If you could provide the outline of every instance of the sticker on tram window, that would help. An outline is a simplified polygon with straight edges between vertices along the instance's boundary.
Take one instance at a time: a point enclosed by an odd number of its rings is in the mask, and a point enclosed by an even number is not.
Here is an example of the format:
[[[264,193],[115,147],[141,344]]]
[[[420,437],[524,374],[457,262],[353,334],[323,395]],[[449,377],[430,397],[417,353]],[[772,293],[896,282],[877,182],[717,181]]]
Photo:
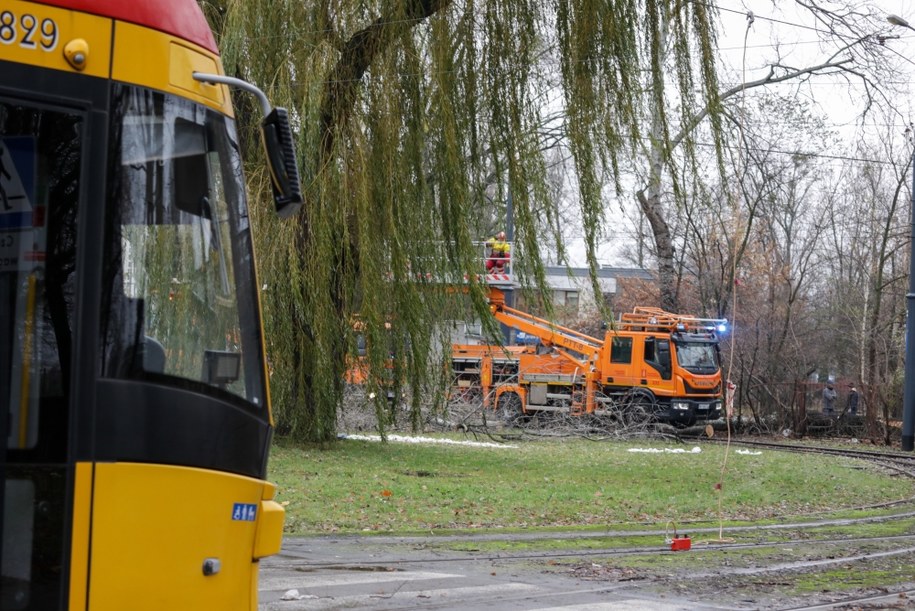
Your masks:
[[[236,503],[233,505],[232,518],[233,521],[255,521],[256,515],[257,505],[255,504]]]
[[[13,136],[0,139],[0,272],[33,270],[39,257],[43,257],[45,251],[46,233],[44,229],[43,207],[36,205],[36,190],[37,142],[33,136]]]
[[[13,136],[0,139],[0,227],[10,227],[9,215],[17,215],[17,222],[21,216],[24,221],[18,227],[31,227],[32,223],[31,218],[35,194],[37,155],[35,138],[31,136]]]
[[[57,47],[59,36],[59,29],[56,22],[50,18],[41,18],[29,13],[18,14],[10,10],[2,10],[0,14],[0,43],[8,45],[15,44],[23,48],[51,52]]]

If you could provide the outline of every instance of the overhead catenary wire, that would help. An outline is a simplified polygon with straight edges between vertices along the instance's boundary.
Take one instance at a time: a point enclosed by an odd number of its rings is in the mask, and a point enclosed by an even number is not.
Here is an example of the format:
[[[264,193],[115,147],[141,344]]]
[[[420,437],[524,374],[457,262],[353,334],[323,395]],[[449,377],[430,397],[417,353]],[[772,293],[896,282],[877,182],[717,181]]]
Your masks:
[[[767,153],[787,155],[801,157],[819,158],[833,160],[894,166],[905,165],[893,161],[851,156],[809,152],[797,150],[790,150],[752,146],[739,146],[725,144],[721,147],[729,150],[750,151],[761,153]],[[696,142],[696,146],[711,147],[716,146],[712,143]]]
[[[813,26],[778,19],[771,17],[756,15],[751,11],[742,10],[725,7],[711,2],[704,2],[705,7],[713,8],[722,12],[726,12],[739,15],[751,15],[754,21],[757,19],[769,22],[817,32],[822,34],[826,33],[820,28]],[[746,36],[743,48],[748,48],[746,44]]]

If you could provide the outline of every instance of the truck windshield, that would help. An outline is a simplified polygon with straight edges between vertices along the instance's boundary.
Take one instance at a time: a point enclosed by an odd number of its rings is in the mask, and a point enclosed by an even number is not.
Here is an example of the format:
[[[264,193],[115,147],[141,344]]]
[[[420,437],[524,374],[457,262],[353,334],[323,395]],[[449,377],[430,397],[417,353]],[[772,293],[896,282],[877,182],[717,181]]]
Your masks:
[[[701,374],[711,374],[717,371],[719,367],[717,352],[715,344],[707,342],[688,342],[682,341],[675,341],[677,363],[682,367],[694,373]]]
[[[113,91],[104,282],[102,352],[104,375],[109,377],[144,378],[160,383],[218,388],[256,405],[265,406],[262,352],[247,212],[240,176],[240,158],[232,123],[218,114],[190,101],[136,87],[117,85]]]

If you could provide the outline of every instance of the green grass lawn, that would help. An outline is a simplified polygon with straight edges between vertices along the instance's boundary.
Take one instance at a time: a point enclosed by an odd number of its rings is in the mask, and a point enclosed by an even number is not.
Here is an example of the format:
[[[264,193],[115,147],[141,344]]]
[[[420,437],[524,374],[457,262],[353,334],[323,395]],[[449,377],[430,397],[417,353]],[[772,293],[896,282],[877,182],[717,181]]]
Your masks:
[[[277,500],[285,505],[287,534],[342,532],[425,532],[458,529],[588,527],[643,522],[761,520],[860,506],[885,500],[909,498],[915,494],[913,481],[878,471],[858,460],[765,451],[760,455],[741,455],[731,447],[722,479],[725,446],[701,445],[701,453],[632,453],[629,448],[692,449],[693,444],[629,443],[574,440],[523,442],[511,447],[489,448],[343,440],[329,448],[298,447],[280,439],[272,450],[268,477],[278,485]],[[718,481],[722,484],[719,510]]]

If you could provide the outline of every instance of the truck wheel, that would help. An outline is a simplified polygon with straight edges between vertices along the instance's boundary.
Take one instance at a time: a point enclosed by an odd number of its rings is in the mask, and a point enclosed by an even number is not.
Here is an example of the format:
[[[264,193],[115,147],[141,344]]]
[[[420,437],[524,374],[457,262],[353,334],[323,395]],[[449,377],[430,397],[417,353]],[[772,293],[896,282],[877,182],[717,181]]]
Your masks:
[[[631,425],[644,424],[650,422],[654,414],[656,403],[654,396],[651,393],[638,391],[629,394],[626,396],[622,410],[622,418],[627,425]]]
[[[507,425],[515,425],[521,423],[523,419],[522,401],[517,393],[507,393],[500,396],[498,400],[497,411],[498,417]]]

